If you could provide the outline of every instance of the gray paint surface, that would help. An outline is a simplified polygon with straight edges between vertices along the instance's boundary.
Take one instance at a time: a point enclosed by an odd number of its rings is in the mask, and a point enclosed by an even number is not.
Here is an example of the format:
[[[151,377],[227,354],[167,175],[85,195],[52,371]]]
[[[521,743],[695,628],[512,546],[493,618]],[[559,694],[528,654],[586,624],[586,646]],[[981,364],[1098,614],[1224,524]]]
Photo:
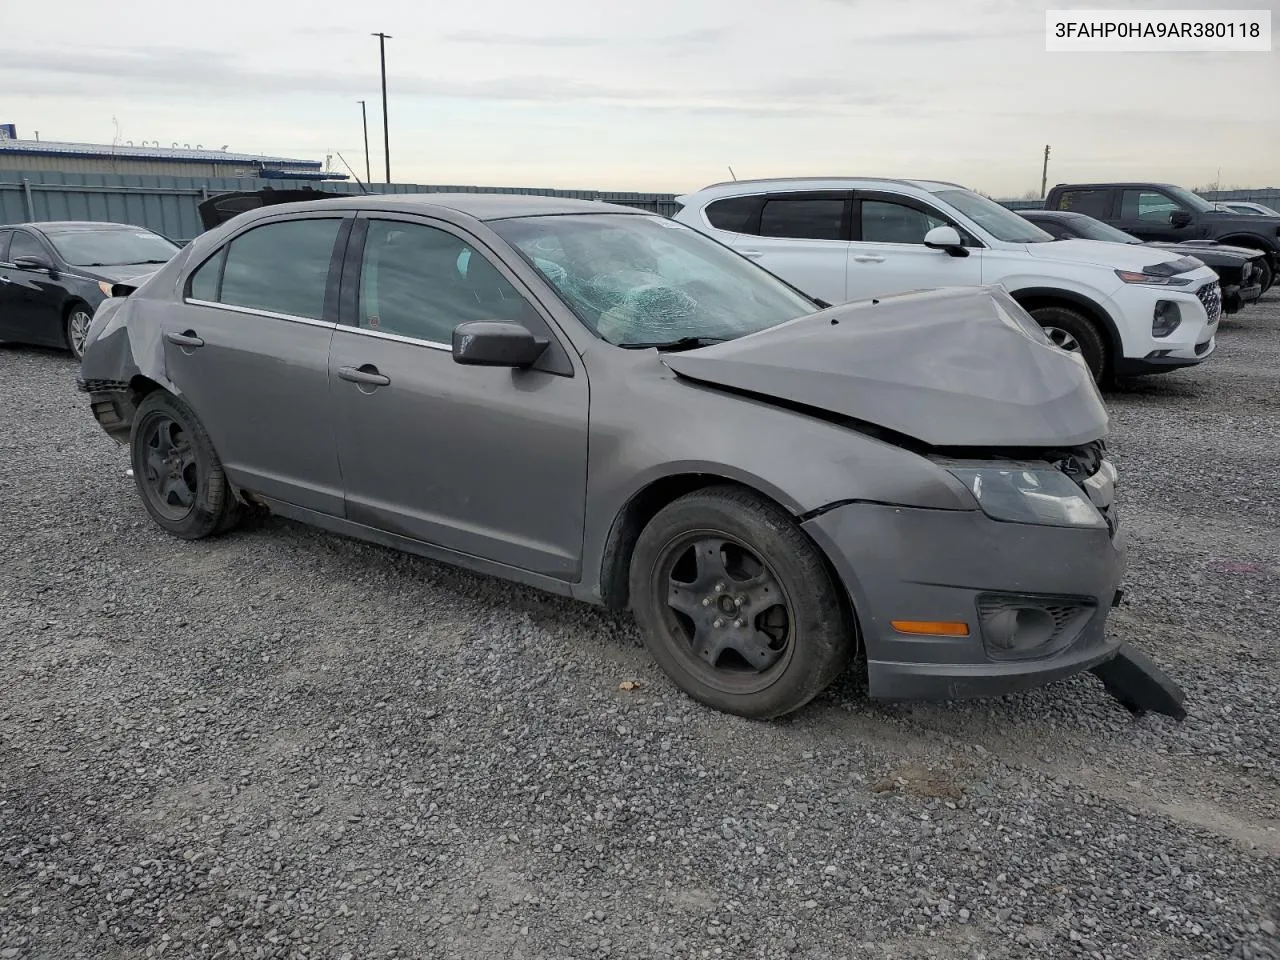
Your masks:
[[[640,214],[634,209],[553,199],[452,196],[368,200],[357,198],[279,205],[243,214],[198,238],[125,300],[111,300],[95,319],[81,375],[88,382],[152,379],[192,402],[242,491],[262,495],[285,515],[594,602],[606,597],[619,522],[637,496],[666,481],[705,478],[750,486],[797,517],[828,556],[849,592],[869,657],[878,663],[913,663],[912,676],[890,670],[876,686],[876,695],[953,696],[1016,684],[1080,669],[1115,651],[1100,640],[1106,607],[1123,570],[1123,543],[1101,532],[990,521],[958,480],[925,456],[840,423],[848,416],[945,446],[1059,446],[1103,437],[1107,419],[1088,373],[1077,360],[1044,344],[1008,315],[1009,299],[992,290],[935,291],[825,311],[740,340],[675,355],[613,347],[582,325],[545,280],[480,218],[555,212]],[[466,235],[530,301],[573,373],[461,367],[443,350],[378,338],[354,329],[347,314],[304,323],[185,304],[180,293],[188,273],[225,242],[250,226],[303,213],[338,212],[355,219],[376,207]],[[1082,592],[1101,610],[1077,650],[1021,669],[985,660],[978,640],[893,644],[883,628],[889,617],[940,617],[971,609],[980,589]],[[334,376],[336,367],[370,362],[391,376],[391,385],[367,392]],[[189,330],[214,338],[225,357],[182,353],[163,333]],[[824,409],[807,413],[787,407],[795,402]],[[970,685],[955,682],[957,664]]]

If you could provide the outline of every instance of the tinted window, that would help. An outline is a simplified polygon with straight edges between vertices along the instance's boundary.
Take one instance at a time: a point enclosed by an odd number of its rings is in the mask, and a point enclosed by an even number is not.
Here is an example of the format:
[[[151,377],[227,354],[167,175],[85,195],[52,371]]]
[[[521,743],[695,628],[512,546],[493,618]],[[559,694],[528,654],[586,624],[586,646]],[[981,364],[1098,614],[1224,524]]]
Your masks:
[[[270,224],[253,229],[232,241],[227,251],[220,294],[217,298],[220,303],[321,320],[333,246],[342,221],[336,218],[295,220]]]
[[[934,227],[946,225],[944,220],[915,208],[894,202],[874,200],[863,200],[861,206],[861,239],[865,242],[913,244],[922,244],[928,231]]]
[[[1085,214],[1096,218],[1107,219],[1111,217],[1111,194],[1109,190],[1066,190],[1059,195],[1055,209]]]
[[[715,201],[708,205],[705,212],[709,223],[718,229],[740,233],[755,234],[755,218],[760,206],[761,201],[759,197],[748,196],[727,198]]]
[[[760,236],[828,240],[842,240],[845,201],[836,198],[826,199],[785,198],[766,200],[761,215]]]
[[[1181,208],[1179,204],[1163,194],[1154,191],[1132,190],[1124,190],[1122,196],[1122,219],[1136,219],[1151,222],[1168,223],[1173,212]]]
[[[1050,234],[1056,239],[1069,239],[1075,236],[1067,227],[1064,223],[1047,218],[1043,219],[1034,217],[1028,217],[1027,219]]]
[[[0,230],[0,262],[8,262],[8,249],[12,232],[8,230]]]
[[[359,300],[361,327],[442,344],[451,344],[453,329],[460,323],[476,320],[521,320],[533,309],[489,260],[454,234],[420,224],[377,220],[370,222],[362,263]]]
[[[14,231],[12,238],[9,254],[10,263],[16,257],[31,256],[38,257],[47,261],[50,257],[41,244],[30,234],[24,231]]]

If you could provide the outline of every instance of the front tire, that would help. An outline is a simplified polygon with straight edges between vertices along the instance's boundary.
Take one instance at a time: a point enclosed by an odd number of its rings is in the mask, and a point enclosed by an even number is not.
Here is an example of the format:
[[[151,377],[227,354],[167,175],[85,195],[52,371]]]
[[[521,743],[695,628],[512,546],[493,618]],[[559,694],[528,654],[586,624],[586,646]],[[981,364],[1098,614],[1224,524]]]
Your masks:
[[[1261,286],[1261,293],[1265,294],[1270,289],[1274,282],[1275,272],[1271,266],[1264,261],[1260,266],[1259,282]]]
[[[83,358],[89,328],[92,322],[92,311],[83,303],[75,303],[68,309],[64,324],[64,338],[67,348],[78,362]]]
[[[1074,310],[1058,306],[1044,306],[1029,311],[1031,315],[1041,326],[1054,344],[1067,351],[1081,354],[1095,381],[1101,384],[1106,376],[1108,364],[1107,347],[1101,333],[1093,321]]]
[[[161,390],[155,390],[144,399],[136,412],[131,430],[130,448],[134,478],[148,513],[161,528],[182,539],[195,540],[232,529],[239,518],[239,506],[231,490],[219,459],[203,427],[194,413],[184,401]]]
[[[669,504],[653,518],[638,539],[630,565],[630,602],[650,653],[673,681],[694,699],[722,711],[754,719],[771,719],[798,709],[824,690],[847,666],[854,650],[854,629],[842,592],[817,548],[783,510],[751,492],[732,487],[715,487],[692,493]]]

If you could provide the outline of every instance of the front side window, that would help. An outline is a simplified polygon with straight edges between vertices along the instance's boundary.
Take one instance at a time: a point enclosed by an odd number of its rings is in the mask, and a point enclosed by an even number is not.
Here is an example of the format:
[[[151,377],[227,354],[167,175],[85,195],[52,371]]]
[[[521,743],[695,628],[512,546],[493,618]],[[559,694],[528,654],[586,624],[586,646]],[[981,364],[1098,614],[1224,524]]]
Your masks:
[[[275,222],[254,228],[238,236],[193,274],[189,289],[191,298],[308,319],[323,320],[326,289],[335,242],[342,222],[340,218],[317,218]]]
[[[9,262],[24,256],[37,257],[43,260],[48,260],[48,254],[39,242],[29,233],[20,230],[14,232],[11,241],[9,255]]]
[[[1050,242],[1054,240],[1053,236],[1011,210],[994,201],[972,191],[961,188],[948,188],[933,191],[933,197],[976,223],[994,238],[1002,242],[1021,243]]]
[[[760,219],[760,235],[768,237],[823,240],[841,240],[844,236],[843,228],[847,201],[837,198],[818,198],[789,197],[767,199],[764,203]]]
[[[427,225],[398,221],[371,220],[362,259],[359,299],[360,327],[439,344],[451,344],[453,329],[462,323],[477,320],[518,321],[528,318],[533,309],[528,302],[485,256],[454,234]]]
[[[49,232],[49,239],[61,258],[70,265],[92,267],[166,263],[179,249],[176,244],[152,232],[140,229],[107,228],[103,229],[79,229],[63,232]]]
[[[740,255],[695,230],[663,218],[622,213],[514,218],[493,223],[493,229],[520,252],[546,279],[581,322],[611,344],[666,344],[681,338],[733,339],[816,311],[816,304]]]
[[[1169,223],[1174,212],[1183,208],[1177,202],[1160,192],[1140,190],[1124,190],[1122,196],[1122,219],[1131,220],[1138,220],[1155,223]]]
[[[947,225],[943,219],[908,205],[883,200],[862,200],[861,205],[861,239],[865,242],[907,244],[923,244],[925,236],[934,227]]]

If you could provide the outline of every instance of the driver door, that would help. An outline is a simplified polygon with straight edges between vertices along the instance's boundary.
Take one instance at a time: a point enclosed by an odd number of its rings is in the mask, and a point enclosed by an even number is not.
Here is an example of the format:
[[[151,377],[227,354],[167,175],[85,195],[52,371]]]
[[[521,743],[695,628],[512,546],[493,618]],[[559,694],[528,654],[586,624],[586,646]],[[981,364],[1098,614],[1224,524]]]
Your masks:
[[[1162,192],[1152,189],[1135,189],[1122,190],[1119,219],[1116,224],[1120,229],[1146,240],[1161,241],[1178,241],[1194,238],[1188,229],[1175,227],[1172,222],[1173,214],[1179,210],[1195,216],[1175,199]]]
[[[948,286],[975,286],[981,283],[982,250],[975,244],[966,246],[970,256],[958,257],[924,246],[924,236],[934,227],[946,225],[955,227],[964,239],[972,243],[959,225],[922,201],[892,193],[859,191],[854,204],[854,240],[850,245],[848,273],[849,300],[872,298],[916,290]]]
[[[349,520],[470,556],[567,581],[577,580],[580,570],[585,510],[589,394],[586,374],[518,280],[479,241],[452,225],[426,218],[361,215],[344,269],[342,318],[330,352],[330,380],[335,402],[335,428]],[[458,365],[452,358],[452,333],[457,324],[473,320],[515,320],[550,341],[542,360],[530,369]]]

